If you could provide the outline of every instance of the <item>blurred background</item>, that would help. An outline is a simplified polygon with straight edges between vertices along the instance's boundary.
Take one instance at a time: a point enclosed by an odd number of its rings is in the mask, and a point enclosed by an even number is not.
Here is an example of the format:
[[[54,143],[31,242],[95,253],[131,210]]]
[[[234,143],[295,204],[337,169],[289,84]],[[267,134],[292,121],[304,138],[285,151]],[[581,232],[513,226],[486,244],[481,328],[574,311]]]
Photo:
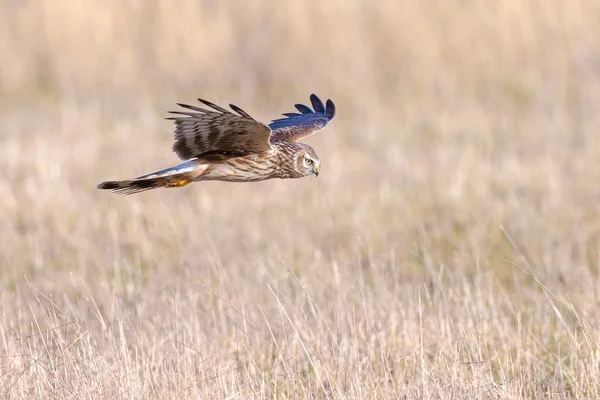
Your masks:
[[[270,342],[262,337],[235,354],[238,331],[214,295],[259,324],[282,324],[278,300],[305,296],[300,280],[322,312],[294,319],[293,327],[323,323],[321,336],[342,317],[339,337],[354,337],[361,328],[372,338],[371,324],[381,323],[375,347],[349,345],[348,354],[372,354],[371,362],[357,357],[351,371],[366,371],[365,382],[404,382],[407,392],[427,396],[427,387],[443,387],[448,365],[438,357],[467,333],[449,328],[462,324],[484,330],[475,340],[492,341],[489,357],[474,351],[494,372],[481,372],[482,382],[527,381],[530,395],[543,394],[548,387],[581,395],[597,380],[569,380],[598,370],[598,347],[575,337],[582,324],[558,316],[546,292],[505,260],[519,264],[586,317],[586,337],[596,337],[599,320],[598,268],[600,231],[599,206],[600,3],[596,1],[508,0],[250,2],[182,0],[115,1],[0,0],[0,276],[5,354],[21,351],[26,336],[32,349],[47,329],[66,324],[78,335],[89,334],[90,357],[58,367],[49,361],[68,350],[67,335],[51,336],[57,346],[43,349],[48,364],[37,370],[28,358],[4,360],[5,392],[15,397],[37,385],[40,394],[59,381],[77,391],[116,386],[118,373],[133,377],[128,388],[138,394],[181,393],[198,375],[184,368],[182,359],[167,352],[180,377],[161,381],[164,365],[156,364],[155,392],[147,392],[145,373],[120,370],[125,362],[149,367],[155,361],[132,356],[156,345],[184,324],[175,310],[198,324],[186,328],[203,354],[214,351],[214,369],[233,360],[254,360]],[[198,183],[176,190],[158,190],[124,198],[94,189],[103,180],[130,178],[174,165],[171,122],[163,119],[180,102],[193,104],[198,96],[223,105],[234,103],[265,123],[307,101],[311,93],[336,102],[338,115],[328,128],[307,140],[323,161],[320,178],[246,184]],[[314,386],[293,380],[292,390],[356,394],[362,379],[324,379],[346,352],[316,334],[310,371],[317,371]],[[403,357],[420,346],[413,340],[425,331],[433,340],[426,386],[422,376],[424,357],[409,361]],[[219,379],[196,389],[225,395],[232,386],[246,393],[239,376]],[[304,359],[302,348],[290,338],[289,347],[278,349],[282,359]],[[557,369],[555,351],[563,341],[578,349]],[[122,321],[127,339],[110,330],[110,321]],[[247,372],[247,380],[258,386],[264,375]],[[429,294],[428,309],[420,309],[423,289]],[[561,378],[538,386],[537,376]],[[351,323],[350,310],[365,312]],[[392,383],[378,394],[394,393]],[[453,348],[457,361],[464,350]],[[390,357],[381,361],[378,348]],[[114,353],[121,341],[129,345]]]

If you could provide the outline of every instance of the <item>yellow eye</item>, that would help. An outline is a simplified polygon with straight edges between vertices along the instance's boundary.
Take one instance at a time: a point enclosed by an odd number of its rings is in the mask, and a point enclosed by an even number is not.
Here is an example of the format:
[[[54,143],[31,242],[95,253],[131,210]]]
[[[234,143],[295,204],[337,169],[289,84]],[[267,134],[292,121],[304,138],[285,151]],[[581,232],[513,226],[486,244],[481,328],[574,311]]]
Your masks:
[[[306,163],[309,165],[312,165],[314,163],[312,159],[306,159]]]

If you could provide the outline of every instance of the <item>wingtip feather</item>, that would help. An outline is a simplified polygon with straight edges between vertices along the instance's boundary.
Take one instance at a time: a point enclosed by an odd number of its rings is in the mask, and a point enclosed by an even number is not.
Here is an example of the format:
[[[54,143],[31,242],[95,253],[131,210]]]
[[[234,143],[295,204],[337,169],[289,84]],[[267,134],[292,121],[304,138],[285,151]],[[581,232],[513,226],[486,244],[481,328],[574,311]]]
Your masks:
[[[326,102],[325,111],[325,115],[330,121],[335,117],[336,113],[336,109],[335,105],[332,100],[328,99]]]
[[[197,100],[202,103],[222,113],[229,113],[229,111],[213,103],[203,99],[199,98]]]
[[[233,104],[229,104],[230,108],[236,112],[241,116],[248,119],[254,120],[254,118],[252,117],[245,111],[239,107]]]
[[[295,104],[296,109],[302,113],[303,114],[314,114],[314,111],[309,107],[303,104]]]
[[[315,113],[324,114],[326,109],[323,103],[319,97],[314,94],[310,94],[310,100],[315,112]]]

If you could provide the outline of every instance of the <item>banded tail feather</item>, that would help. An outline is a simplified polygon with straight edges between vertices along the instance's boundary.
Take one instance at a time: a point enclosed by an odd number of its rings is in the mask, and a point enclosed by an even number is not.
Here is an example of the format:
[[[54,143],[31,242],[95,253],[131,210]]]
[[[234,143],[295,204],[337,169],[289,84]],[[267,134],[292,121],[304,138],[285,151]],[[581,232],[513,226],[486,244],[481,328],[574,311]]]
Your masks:
[[[108,181],[100,183],[96,188],[103,190],[110,190],[116,193],[121,194],[127,195],[136,193],[166,186],[161,182],[161,178],[151,178],[149,179],[132,180],[114,181]]]
[[[97,185],[97,188],[103,190],[109,190],[119,194],[129,195],[149,190],[165,187],[165,188],[180,187],[184,186],[192,182],[201,175],[206,169],[206,165],[196,165],[195,159],[170,168],[145,175],[130,180],[112,181],[103,182]]]

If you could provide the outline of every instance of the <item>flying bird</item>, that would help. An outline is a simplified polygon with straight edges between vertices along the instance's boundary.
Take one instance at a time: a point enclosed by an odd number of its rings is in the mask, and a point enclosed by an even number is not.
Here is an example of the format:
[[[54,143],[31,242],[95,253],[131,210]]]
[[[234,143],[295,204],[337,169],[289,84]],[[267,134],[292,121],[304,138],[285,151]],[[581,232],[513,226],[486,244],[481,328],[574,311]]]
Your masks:
[[[311,175],[318,176],[320,171],[320,160],[312,147],[298,141],[325,128],[334,117],[336,112],[334,103],[328,99],[325,104],[313,93],[310,97],[312,109],[304,104],[295,104],[298,113],[284,113],[284,118],[275,119],[268,125],[261,123],[237,106],[229,104],[233,112],[205,100],[198,99],[206,108],[177,103],[180,107],[190,111],[169,111],[176,116],[168,118],[174,121],[175,127],[173,150],[184,162],[176,166],[128,180],[103,182],[97,185],[98,189],[110,190],[122,194],[131,194],[163,187],[169,188],[180,187],[196,181],[215,180],[234,182],[252,182],[275,178],[299,178]]]

